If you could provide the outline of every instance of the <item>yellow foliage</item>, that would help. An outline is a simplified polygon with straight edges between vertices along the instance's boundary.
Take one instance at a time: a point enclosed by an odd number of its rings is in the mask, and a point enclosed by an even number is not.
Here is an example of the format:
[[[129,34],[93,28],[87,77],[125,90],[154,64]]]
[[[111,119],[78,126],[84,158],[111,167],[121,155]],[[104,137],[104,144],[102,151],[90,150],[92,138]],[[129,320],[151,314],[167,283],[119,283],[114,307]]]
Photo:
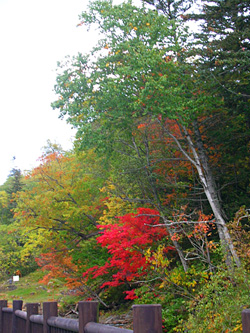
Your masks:
[[[198,271],[193,265],[189,269],[187,273],[180,269],[176,268],[171,270],[170,269],[171,260],[167,258],[166,253],[166,246],[161,245],[153,252],[150,247],[144,252],[147,262],[151,263],[151,269],[163,280],[159,286],[160,289],[173,285],[194,293],[196,292],[197,282],[202,283],[207,283],[209,277],[209,273],[205,271]]]
[[[0,204],[1,204],[3,208],[7,207],[8,201],[8,196],[6,192],[4,191],[0,191]]]
[[[120,198],[111,193],[115,190],[115,186],[111,183],[109,183],[109,184],[102,188],[100,191],[107,194],[107,197],[103,204],[108,208],[104,210],[102,215],[99,219],[99,224],[102,225],[113,223],[115,222],[116,217],[122,216],[128,213],[131,213],[136,207],[132,204],[123,200]]]

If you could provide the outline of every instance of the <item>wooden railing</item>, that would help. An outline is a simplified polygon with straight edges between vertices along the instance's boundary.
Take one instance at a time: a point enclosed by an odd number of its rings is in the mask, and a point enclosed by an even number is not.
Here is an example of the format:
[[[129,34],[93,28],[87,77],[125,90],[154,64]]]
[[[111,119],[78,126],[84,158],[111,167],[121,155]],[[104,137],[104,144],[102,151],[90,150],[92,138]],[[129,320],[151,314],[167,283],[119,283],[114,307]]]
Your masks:
[[[23,302],[19,300],[14,300],[12,308],[7,307],[7,300],[0,300],[0,333],[70,333],[74,332],[83,333],[162,333],[162,324],[161,305],[133,305],[133,330],[119,328],[97,323],[98,317],[98,302],[78,302],[79,319],[71,319],[58,317],[58,309],[57,302],[43,302],[43,314],[39,316],[38,311],[39,307],[38,303],[26,303],[26,311],[22,311]],[[242,329],[243,333],[250,333],[250,309],[246,309],[242,311]]]
[[[58,317],[58,307],[57,302],[43,302],[43,315],[38,315],[38,303],[26,303],[26,311],[22,311],[23,302],[19,300],[14,300],[12,308],[7,307],[7,300],[0,300],[0,333],[72,333],[72,332],[87,333],[162,333],[162,324],[161,305],[133,305],[133,330],[119,328],[97,323],[98,319],[98,302],[79,302],[78,305],[79,319],[70,319]]]

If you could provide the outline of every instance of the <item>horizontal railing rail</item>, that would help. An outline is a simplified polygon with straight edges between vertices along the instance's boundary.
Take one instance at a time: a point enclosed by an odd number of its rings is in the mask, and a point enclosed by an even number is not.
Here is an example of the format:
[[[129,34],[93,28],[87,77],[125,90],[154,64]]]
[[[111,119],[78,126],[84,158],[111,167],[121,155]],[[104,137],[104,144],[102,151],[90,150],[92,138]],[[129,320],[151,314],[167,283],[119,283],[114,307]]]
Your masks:
[[[28,333],[43,333],[43,315],[40,315],[32,314],[29,319],[30,319],[30,332]]]
[[[74,319],[70,319],[59,317],[50,317],[47,322],[49,326],[66,330],[70,332],[79,332],[79,324],[78,320]]]
[[[16,316],[25,320],[27,320],[27,312],[20,310],[16,310],[15,313]]]
[[[12,315],[13,311],[13,308],[4,307],[3,309],[2,307],[2,312],[7,313],[11,313]]]
[[[43,316],[41,315],[31,315],[30,317],[30,321],[37,324],[43,325]]]

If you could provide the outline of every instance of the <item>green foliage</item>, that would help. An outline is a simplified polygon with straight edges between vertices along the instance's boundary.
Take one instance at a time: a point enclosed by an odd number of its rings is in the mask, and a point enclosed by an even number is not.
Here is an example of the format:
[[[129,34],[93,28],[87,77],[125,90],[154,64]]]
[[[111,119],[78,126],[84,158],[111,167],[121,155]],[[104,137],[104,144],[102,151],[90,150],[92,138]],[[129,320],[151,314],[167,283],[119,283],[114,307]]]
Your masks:
[[[88,26],[97,23],[100,30],[105,37],[93,51],[94,57],[86,57],[79,55],[66,63],[60,64],[55,89],[59,99],[51,105],[59,109],[62,116],[69,115],[68,121],[78,128],[78,137],[81,147],[94,146],[111,149],[113,145],[112,140],[118,140],[117,136],[131,137],[133,131],[141,121],[142,117],[149,116],[155,118],[161,114],[165,117],[176,119],[180,113],[185,123],[204,110],[204,102],[209,103],[209,96],[202,94],[195,97],[192,93],[197,89],[194,78],[187,74],[196,75],[191,66],[177,57],[185,58],[185,52],[183,46],[186,36],[184,28],[180,31],[180,23],[172,21],[155,11],[133,6],[129,3],[124,3],[119,6],[113,6],[107,1],[96,1],[91,4],[89,12],[82,14],[83,22]]]
[[[8,195],[6,191],[5,190],[1,190],[0,193],[0,214],[1,224],[7,224],[9,212],[8,205]]]
[[[241,311],[245,308],[250,308],[249,291],[249,282],[250,284],[249,273],[244,268],[236,269],[231,272],[223,269],[212,275],[211,274],[210,280],[197,294],[194,300],[189,303],[189,316],[187,322],[183,321],[183,326],[184,331],[193,332],[240,332],[242,328],[241,323]]]
[[[102,309],[106,310],[110,308],[118,308],[121,306],[125,306],[129,304],[132,304],[132,301],[130,300],[125,299],[124,294],[128,288],[129,287],[124,284],[116,287],[112,287],[102,291],[100,294],[100,297],[103,303],[100,303],[100,309]]]
[[[2,191],[0,191],[0,214],[1,224],[10,224],[14,222],[14,210],[16,206],[16,202],[14,197],[16,193],[17,193],[22,190],[22,189],[24,185],[24,178],[21,173],[21,170],[13,168],[11,172],[6,181],[1,187]]]
[[[219,179],[220,184],[226,184],[221,193],[224,206],[231,218],[241,205],[245,204],[249,205],[249,199],[248,195],[249,187],[249,164],[248,160],[249,152],[249,136],[250,130],[249,123],[249,100],[250,96],[249,73],[250,45],[249,41],[250,11],[249,1],[232,0],[212,1],[209,0],[201,4],[202,10],[190,15],[186,15],[185,19],[191,18],[196,20],[200,25],[199,32],[195,33],[192,42],[195,46],[192,51],[196,56],[196,60],[201,78],[206,81],[206,89],[209,91],[216,91],[222,98],[224,102],[224,111],[217,114],[217,120],[212,123],[208,134],[213,147],[220,145],[220,164],[216,167],[215,171]],[[222,127],[217,125],[222,123]]]
[[[174,332],[176,327],[181,319],[187,318],[187,312],[185,304],[188,302],[184,298],[180,297],[173,292],[169,291],[160,291],[151,286],[151,288],[147,285],[146,285],[136,290],[136,295],[139,297],[135,301],[136,304],[161,304],[162,306],[163,330],[163,332]]]
[[[50,240],[60,241],[61,243],[67,234],[67,243],[75,239],[75,243],[95,235],[96,229],[96,221],[102,210],[102,206],[99,200],[100,199],[98,187],[102,185],[102,176],[91,174],[90,168],[93,167],[94,157],[90,151],[87,160],[85,154],[76,158],[76,155],[65,156],[55,152],[42,157],[40,166],[33,170],[29,176],[30,187],[18,195],[16,200],[18,204],[15,210],[16,217],[21,225],[43,230],[50,233]]]
[[[192,1],[180,0],[143,0],[150,5],[154,6],[157,10],[162,12],[170,19],[178,19],[178,17],[183,15],[192,7],[193,3]]]
[[[204,286],[206,286],[209,280],[209,275],[207,271],[202,270],[196,266],[191,266],[188,272],[185,273],[182,267],[168,261],[168,264],[166,257],[163,261],[158,254],[157,258],[151,260],[152,265],[151,270],[147,278],[135,292],[136,296],[135,302],[138,304],[153,304],[158,303],[162,305],[162,309],[164,332],[174,332],[180,320],[186,320],[188,315],[188,309],[190,300],[194,300],[196,296]]]
[[[18,270],[20,271],[23,276],[33,271],[37,268],[35,261],[35,257],[37,253],[34,243],[31,251],[29,248],[31,242],[32,244],[32,238],[36,240],[37,233],[32,232],[28,232],[26,228],[26,230],[20,229],[16,223],[13,223],[9,225],[0,225],[0,231],[1,235],[0,242],[0,251],[1,255],[0,270],[0,279],[9,278]]]
[[[250,264],[250,254],[249,249],[250,235],[249,230],[250,232],[250,216],[249,209],[248,209],[244,206],[242,206],[236,213],[234,219],[230,222],[229,226],[232,237],[236,246],[236,248],[243,263],[247,270],[249,270]]]

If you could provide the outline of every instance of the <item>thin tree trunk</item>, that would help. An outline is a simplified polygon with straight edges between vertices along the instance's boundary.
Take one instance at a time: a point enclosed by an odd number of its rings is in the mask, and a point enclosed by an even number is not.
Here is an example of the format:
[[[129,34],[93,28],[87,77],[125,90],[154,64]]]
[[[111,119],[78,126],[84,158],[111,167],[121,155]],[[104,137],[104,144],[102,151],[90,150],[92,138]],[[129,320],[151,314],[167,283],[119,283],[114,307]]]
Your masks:
[[[192,151],[196,164],[196,168],[206,196],[212,210],[217,223],[217,227],[223,251],[226,255],[226,260],[228,265],[231,266],[231,254],[235,262],[238,267],[240,266],[240,261],[238,256],[236,252],[224,218],[224,214],[219,198],[214,179],[203,144],[197,122],[195,120],[194,124],[194,131],[198,153],[195,148],[190,136],[186,130],[186,138]]]
[[[195,167],[198,173],[199,179],[204,190],[204,192],[210,205],[212,211],[216,220],[218,232],[221,241],[222,249],[226,256],[226,262],[229,268],[231,265],[231,255],[235,262],[238,267],[240,266],[240,261],[235,249],[225,221],[222,206],[221,206],[213,175],[209,165],[207,156],[203,144],[199,130],[197,122],[193,123],[196,142],[196,146],[194,143],[186,127],[182,125],[177,121],[176,121],[185,139],[192,154],[192,157],[182,145],[177,137],[170,132],[166,126],[163,127],[164,131],[174,140],[177,146],[180,151]]]
[[[179,244],[174,238],[173,230],[167,226],[166,218],[164,218],[164,209],[162,209],[161,202],[159,198],[157,187],[154,179],[150,170],[151,169],[150,158],[150,154],[149,147],[148,138],[145,134],[143,142],[144,146],[144,153],[143,158],[134,138],[132,138],[133,146],[142,165],[146,175],[146,178],[150,185],[151,191],[151,195],[153,196],[154,200],[154,204],[158,211],[162,213],[164,222],[166,226],[166,228],[170,236],[174,246],[175,247],[183,267],[183,268],[186,273],[188,269],[188,265],[186,261],[182,250]],[[145,164],[144,157],[146,160],[146,166]]]
[[[188,268],[188,264],[186,259],[185,258],[182,250],[179,244],[174,238],[173,230],[168,226],[168,221],[163,217],[164,224],[166,225],[166,228],[169,234],[175,248],[177,252],[183,267],[184,271],[187,272]]]

